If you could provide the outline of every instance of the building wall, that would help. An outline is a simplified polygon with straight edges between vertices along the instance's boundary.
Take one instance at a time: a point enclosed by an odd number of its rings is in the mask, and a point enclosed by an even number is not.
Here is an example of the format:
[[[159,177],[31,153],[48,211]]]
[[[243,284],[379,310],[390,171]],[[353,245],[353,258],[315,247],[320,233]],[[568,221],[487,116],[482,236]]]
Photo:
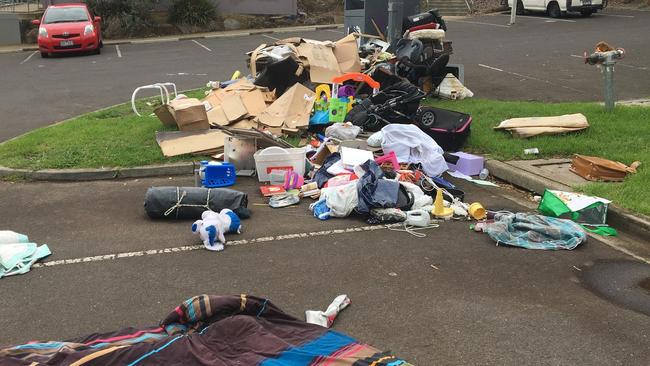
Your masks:
[[[20,24],[19,18],[16,14],[8,13],[0,13],[0,45],[13,45],[21,43],[21,39]]]
[[[269,15],[295,15],[297,12],[297,0],[210,0],[215,4],[220,12],[226,14],[246,14]],[[44,6],[51,4],[77,2],[84,2],[80,0],[42,0]],[[160,0],[156,10],[165,11],[174,0]]]

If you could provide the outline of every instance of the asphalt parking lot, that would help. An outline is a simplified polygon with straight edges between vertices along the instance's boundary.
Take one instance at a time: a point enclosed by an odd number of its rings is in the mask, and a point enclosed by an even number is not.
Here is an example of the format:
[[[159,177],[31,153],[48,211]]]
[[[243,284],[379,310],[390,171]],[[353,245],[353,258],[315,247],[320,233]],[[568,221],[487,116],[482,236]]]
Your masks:
[[[628,54],[616,69],[616,91],[619,99],[646,98],[650,96],[650,50],[647,46],[647,35],[650,31],[650,12],[606,10],[604,14],[596,14],[589,18],[572,17],[556,19],[533,15],[519,17],[516,25],[508,27],[508,15],[497,14],[459,19],[448,19],[449,27],[447,38],[452,40],[455,52],[451,62],[464,64],[466,84],[480,98],[511,100],[570,101],[593,101],[602,99],[602,76],[595,67],[584,65],[581,56],[583,51],[592,49],[598,41],[605,40],[616,46],[625,48]],[[34,129],[103,107],[128,101],[136,86],[165,81],[175,82],[180,89],[198,88],[210,80],[227,79],[237,69],[246,71],[245,53],[264,43],[272,42],[278,38],[297,36],[322,40],[335,40],[343,36],[341,29],[306,32],[178,41],[161,43],[106,46],[101,55],[72,56],[43,59],[35,52],[0,54],[0,85],[10,93],[3,93],[0,103],[3,119],[0,142]]]
[[[0,279],[0,344],[21,343],[33,340],[57,340],[129,326],[153,325],[185,298],[199,294],[251,294],[266,297],[294,316],[302,317],[306,309],[323,309],[336,296],[345,292],[353,302],[336,321],[335,328],[384,349],[390,349],[418,365],[558,365],[577,364],[600,365],[646,365],[650,351],[650,317],[628,307],[614,304],[584,286],[579,276],[595,263],[614,260],[626,263],[642,263],[614,248],[625,248],[622,236],[608,245],[594,238],[574,251],[536,251],[497,246],[489,237],[470,231],[468,222],[445,222],[426,232],[426,238],[416,238],[406,233],[369,225],[357,217],[319,221],[308,213],[309,199],[295,207],[275,210],[267,206],[253,179],[241,179],[234,188],[248,192],[253,216],[243,221],[244,234],[227,236],[237,244],[220,253],[184,248],[201,242],[190,230],[191,221],[155,221],[147,218],[141,205],[148,186],[193,184],[192,177],[165,178],[77,183],[0,183],[0,212],[12,213],[3,217],[3,225],[28,234],[34,242],[48,243],[54,254],[45,260],[50,264],[34,269],[26,275]],[[458,181],[468,200],[479,201],[491,209],[528,210],[526,197],[504,189],[478,187]],[[650,262],[649,247],[636,255]],[[616,286],[634,286],[619,281]],[[650,275],[650,266],[641,267]]]

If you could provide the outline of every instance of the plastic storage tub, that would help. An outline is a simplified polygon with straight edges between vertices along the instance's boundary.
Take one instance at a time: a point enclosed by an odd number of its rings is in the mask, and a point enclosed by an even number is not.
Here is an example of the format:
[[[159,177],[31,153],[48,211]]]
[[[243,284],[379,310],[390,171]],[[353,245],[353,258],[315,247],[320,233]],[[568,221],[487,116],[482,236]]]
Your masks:
[[[271,147],[258,151],[254,154],[254,157],[258,178],[260,182],[265,182],[270,180],[270,173],[275,170],[286,171],[293,171],[303,176],[305,172],[306,156],[306,150],[303,148],[292,148]]]

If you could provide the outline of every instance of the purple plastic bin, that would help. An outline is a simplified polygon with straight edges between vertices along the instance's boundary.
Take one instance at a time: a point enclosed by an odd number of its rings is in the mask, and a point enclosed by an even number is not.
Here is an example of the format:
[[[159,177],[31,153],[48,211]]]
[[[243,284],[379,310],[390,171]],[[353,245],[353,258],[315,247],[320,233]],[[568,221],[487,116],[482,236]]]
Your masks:
[[[462,152],[458,152],[450,154],[460,157],[459,158],[458,162],[455,164],[448,163],[448,167],[450,170],[454,170],[470,176],[479,175],[480,171],[484,168],[484,159],[483,157],[470,154]]]

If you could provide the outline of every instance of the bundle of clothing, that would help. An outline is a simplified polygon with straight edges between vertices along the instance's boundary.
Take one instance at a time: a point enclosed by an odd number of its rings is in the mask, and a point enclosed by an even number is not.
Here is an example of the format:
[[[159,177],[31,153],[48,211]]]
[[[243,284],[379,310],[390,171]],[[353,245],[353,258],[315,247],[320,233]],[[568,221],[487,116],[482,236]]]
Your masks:
[[[104,365],[200,365],[204,366],[249,365],[271,366],[276,365],[295,365],[386,366],[391,365],[410,366],[407,362],[389,353],[383,352],[343,334],[318,325],[310,324],[286,314],[266,299],[247,295],[229,296],[200,295],[186,300],[165,317],[159,326],[138,329],[132,328],[105,334],[95,334],[67,341],[57,342],[36,342],[0,349],[0,366],[31,365]]]

